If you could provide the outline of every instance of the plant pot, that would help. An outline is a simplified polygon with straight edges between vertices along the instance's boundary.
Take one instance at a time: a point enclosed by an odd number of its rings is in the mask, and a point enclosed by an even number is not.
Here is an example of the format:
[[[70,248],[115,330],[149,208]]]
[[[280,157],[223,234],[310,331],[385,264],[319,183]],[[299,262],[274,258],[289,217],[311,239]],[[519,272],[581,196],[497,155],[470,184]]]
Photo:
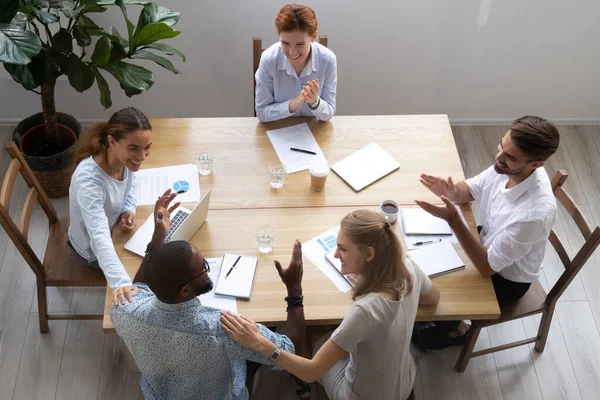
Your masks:
[[[71,176],[75,168],[73,157],[75,145],[83,130],[81,124],[72,116],[58,112],[57,117],[59,127],[60,147],[49,149],[43,146],[47,143],[44,139],[45,133],[43,114],[39,113],[22,120],[14,129],[12,139],[18,145],[30,167],[46,193],[51,198],[58,198],[68,195]]]

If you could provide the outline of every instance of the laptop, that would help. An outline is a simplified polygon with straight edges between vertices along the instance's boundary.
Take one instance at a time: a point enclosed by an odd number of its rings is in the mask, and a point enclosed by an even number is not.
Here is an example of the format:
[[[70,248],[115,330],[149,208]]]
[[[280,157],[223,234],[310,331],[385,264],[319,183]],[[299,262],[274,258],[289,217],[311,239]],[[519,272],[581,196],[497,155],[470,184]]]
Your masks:
[[[176,240],[181,240],[190,241],[206,220],[209,208],[210,196],[211,191],[209,189],[201,199],[199,203],[191,211],[181,206],[177,208],[171,213],[170,228],[165,239],[165,243]],[[154,214],[152,213],[144,223],[135,233],[125,245],[125,249],[144,257],[148,243],[151,241],[154,230]]]

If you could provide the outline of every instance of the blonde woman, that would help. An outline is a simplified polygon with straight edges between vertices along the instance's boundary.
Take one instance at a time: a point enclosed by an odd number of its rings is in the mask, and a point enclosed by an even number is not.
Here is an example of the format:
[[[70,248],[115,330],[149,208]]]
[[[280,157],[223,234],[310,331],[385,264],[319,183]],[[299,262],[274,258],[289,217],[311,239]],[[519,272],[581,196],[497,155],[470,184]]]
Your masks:
[[[407,399],[411,394],[416,372],[415,365],[410,353],[410,342],[418,304],[438,304],[440,295],[427,276],[413,263],[405,258],[398,238],[383,216],[373,211],[359,210],[349,214],[342,220],[335,255],[341,261],[343,274],[351,274],[355,279],[355,287],[352,295],[355,300],[341,324],[332,334],[320,339],[316,351],[312,359],[303,358],[279,349],[270,341],[262,336],[254,321],[228,313],[222,313],[222,328],[235,340],[242,345],[258,351],[274,360],[277,365],[307,382],[318,380],[324,387],[330,399]],[[302,263],[292,265],[286,270],[278,269],[284,283],[301,287]],[[302,306],[296,299],[291,299],[292,306]]]

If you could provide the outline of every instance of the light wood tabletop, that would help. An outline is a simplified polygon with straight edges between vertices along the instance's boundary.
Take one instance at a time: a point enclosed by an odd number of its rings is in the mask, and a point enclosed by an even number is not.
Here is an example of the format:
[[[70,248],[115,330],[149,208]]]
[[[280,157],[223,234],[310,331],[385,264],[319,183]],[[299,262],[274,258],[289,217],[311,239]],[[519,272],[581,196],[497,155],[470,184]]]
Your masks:
[[[265,208],[274,207],[313,207],[375,205],[392,196],[399,204],[412,204],[415,199],[440,201],[419,183],[419,175],[423,172],[451,176],[457,180],[463,179],[463,173],[448,119],[446,115],[428,115],[424,116],[349,116],[335,117],[329,122],[322,122],[308,118],[295,118],[264,124],[253,118],[162,119],[151,121],[153,128],[153,144],[150,156],[145,160],[142,168],[149,168],[188,163],[195,163],[195,154],[204,149],[214,154],[214,174],[200,177],[201,190],[211,189],[211,209]],[[280,189],[271,189],[269,185],[268,165],[277,162],[278,158],[265,131],[307,122],[330,165],[375,141],[401,164],[400,169],[357,193],[332,171],[327,179],[326,190],[319,192],[310,191],[310,172],[304,171],[287,175],[284,187]]]
[[[224,253],[257,254],[259,259],[251,301],[237,301],[239,313],[262,323],[279,326],[285,322],[285,289],[273,265],[274,258],[287,265],[295,238],[307,241],[334,226],[349,212],[358,208],[376,209],[383,199],[393,198],[403,206],[414,206],[414,198],[441,202],[419,183],[419,174],[423,172],[452,177],[457,181],[464,179],[460,162],[447,116],[443,115],[423,116],[375,116],[335,117],[329,122],[320,122],[313,119],[295,118],[263,125],[254,118],[176,119],[153,120],[153,152],[144,163],[144,168],[150,168],[194,162],[194,157],[202,148],[212,152],[215,158],[214,174],[200,177],[201,192],[212,189],[210,209],[207,221],[191,241],[206,257],[222,257]],[[290,125],[307,122],[330,164],[373,142],[377,143],[401,163],[402,168],[357,193],[332,171],[323,192],[310,191],[310,177],[307,171],[287,175],[284,187],[277,190],[269,188],[267,164],[277,162],[277,157],[265,131]],[[479,319],[497,318],[500,314],[491,280],[480,275],[457,244],[457,250],[466,264],[465,270],[437,277],[432,280],[442,293],[441,302],[436,306],[419,307],[418,320]],[[340,292],[330,280],[305,257],[304,288],[306,322],[312,325],[336,323],[342,320],[352,300],[350,294]],[[132,278],[138,270],[142,258],[125,250],[123,246],[131,235],[116,231],[113,237],[117,253]],[[266,255],[258,253],[255,232],[257,226],[265,224],[273,226],[277,230],[273,252]],[[111,290],[107,288],[103,328],[106,333],[115,329],[109,317]],[[470,205],[462,205],[463,211],[472,232],[476,234],[475,223]],[[136,224],[141,225],[151,211],[151,207],[138,207]]]

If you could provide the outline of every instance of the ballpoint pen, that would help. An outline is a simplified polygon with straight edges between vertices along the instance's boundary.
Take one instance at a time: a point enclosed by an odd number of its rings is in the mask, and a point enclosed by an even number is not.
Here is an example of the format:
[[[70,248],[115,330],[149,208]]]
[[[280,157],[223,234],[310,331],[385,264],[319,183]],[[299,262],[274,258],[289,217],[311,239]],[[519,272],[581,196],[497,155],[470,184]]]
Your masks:
[[[241,257],[241,255],[239,255],[235,262],[234,262],[232,266],[227,273],[225,277],[225,279],[228,277],[233,270],[236,265],[240,259]]]

